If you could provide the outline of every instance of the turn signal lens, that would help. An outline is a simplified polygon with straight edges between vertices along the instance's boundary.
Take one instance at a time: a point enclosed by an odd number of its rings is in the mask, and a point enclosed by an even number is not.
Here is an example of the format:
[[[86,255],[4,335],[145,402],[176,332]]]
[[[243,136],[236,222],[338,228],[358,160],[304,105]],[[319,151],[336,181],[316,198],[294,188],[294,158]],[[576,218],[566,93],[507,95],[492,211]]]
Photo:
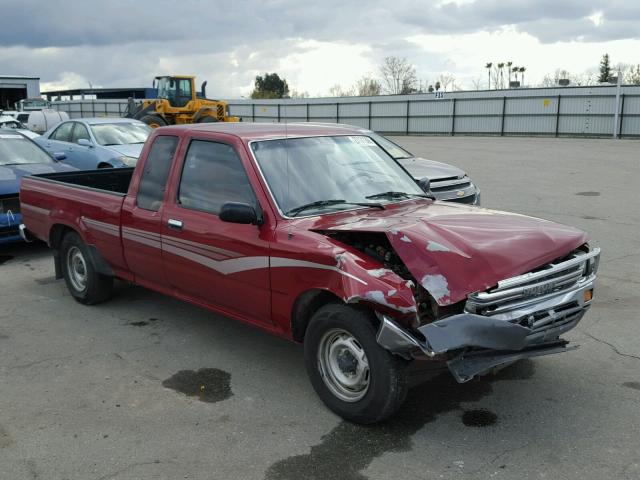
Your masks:
[[[584,302],[587,302],[592,300],[593,296],[593,289],[589,289],[591,290],[585,290],[584,293]]]

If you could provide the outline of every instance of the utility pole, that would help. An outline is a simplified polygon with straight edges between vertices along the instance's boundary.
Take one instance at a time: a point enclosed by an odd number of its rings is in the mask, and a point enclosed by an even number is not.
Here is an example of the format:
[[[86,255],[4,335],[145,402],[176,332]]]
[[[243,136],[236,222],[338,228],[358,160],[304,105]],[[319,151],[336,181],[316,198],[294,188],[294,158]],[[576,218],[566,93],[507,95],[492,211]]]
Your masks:
[[[618,71],[616,92],[615,111],[614,117],[613,134],[613,139],[618,138],[618,126],[619,116],[620,100],[622,77],[622,72],[620,68]]]

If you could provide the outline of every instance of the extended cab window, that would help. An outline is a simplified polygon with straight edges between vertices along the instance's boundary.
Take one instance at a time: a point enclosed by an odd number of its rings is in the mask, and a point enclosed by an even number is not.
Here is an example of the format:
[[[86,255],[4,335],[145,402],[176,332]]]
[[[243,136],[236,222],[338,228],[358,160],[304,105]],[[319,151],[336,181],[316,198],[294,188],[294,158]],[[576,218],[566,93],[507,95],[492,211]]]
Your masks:
[[[71,136],[74,122],[68,122],[60,125],[54,132],[51,136],[52,139],[59,141],[67,142],[71,142]]]
[[[144,165],[144,168],[138,190],[137,201],[137,205],[141,208],[154,211],[158,211],[163,201],[166,185],[172,162],[178,143],[178,137],[172,136],[158,136],[154,141]]]
[[[240,202],[255,205],[256,199],[241,161],[233,148],[225,144],[209,141],[193,140],[190,145],[185,159],[178,197],[178,201],[182,207],[218,214],[222,205],[228,202]]]

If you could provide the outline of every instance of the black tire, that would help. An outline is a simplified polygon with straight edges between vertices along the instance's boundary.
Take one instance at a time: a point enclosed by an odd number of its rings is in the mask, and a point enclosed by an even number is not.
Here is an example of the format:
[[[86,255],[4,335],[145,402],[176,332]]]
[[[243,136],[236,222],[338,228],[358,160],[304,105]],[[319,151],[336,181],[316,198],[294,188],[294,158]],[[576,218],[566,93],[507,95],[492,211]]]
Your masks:
[[[319,309],[311,319],[304,337],[304,352],[306,368],[314,389],[328,408],[346,420],[362,424],[369,424],[381,421],[395,413],[405,400],[409,384],[407,372],[408,362],[397,356],[393,355],[379,345],[376,340],[375,317],[368,310],[339,304],[329,304]],[[339,396],[345,392],[334,393],[341,390],[325,371],[332,368],[320,359],[325,357],[318,352],[335,351],[340,348],[327,349],[326,342],[337,334],[342,336],[332,344],[346,340],[364,352],[369,374],[365,392],[357,390],[348,401]],[[347,364],[347,367],[359,369],[360,365]],[[353,355],[347,362],[353,361]],[[341,357],[342,353],[336,356]]]
[[[216,123],[220,121],[216,118],[211,116],[206,116],[200,118],[197,123]]]
[[[113,288],[113,277],[100,274],[95,270],[88,248],[76,232],[69,232],[64,237],[61,243],[60,248],[61,262],[63,274],[67,288],[76,301],[86,305],[96,304],[105,301],[111,297]],[[85,271],[84,282],[79,282],[80,270]]]
[[[167,121],[161,116],[156,114],[146,114],[140,118],[140,122],[141,121],[146,124],[152,128],[156,128],[168,125]]]

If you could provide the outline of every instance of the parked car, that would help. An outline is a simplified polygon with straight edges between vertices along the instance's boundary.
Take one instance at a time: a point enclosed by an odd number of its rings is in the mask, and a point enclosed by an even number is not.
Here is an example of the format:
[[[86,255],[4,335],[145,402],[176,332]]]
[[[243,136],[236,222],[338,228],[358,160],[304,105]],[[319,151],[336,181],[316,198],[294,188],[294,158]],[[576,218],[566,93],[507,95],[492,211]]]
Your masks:
[[[409,386],[407,368],[415,358],[446,364],[459,383],[519,359],[563,352],[570,349],[560,335],[576,326],[591,304],[600,249],[589,247],[584,231],[541,219],[449,202],[436,202],[368,135],[342,127],[220,123],[165,127],[153,131],[135,168],[25,176],[21,190],[27,236],[47,241],[53,250],[57,278],[64,277],[71,296],[83,305],[108,300],[116,277],[183,299],[304,344],[304,359],[313,387],[328,407],[350,421],[365,423],[380,421],[401,407]]]
[[[47,153],[31,140],[14,129],[0,129],[0,245],[20,241],[19,228],[22,221],[19,193],[20,181],[23,176],[40,173],[63,172],[75,170],[73,167],[57,162]]]
[[[84,118],[65,121],[43,134],[37,141],[41,145],[47,150],[51,152],[63,151],[67,157],[65,162],[83,170],[118,167],[130,167],[135,165],[142,149],[144,143],[151,131],[147,125],[138,120],[119,118]]]
[[[310,125],[330,125],[348,129],[357,128],[359,132],[369,136],[391,156],[395,159],[418,181],[429,180],[430,191],[438,200],[449,201],[468,204],[481,205],[481,192],[478,186],[474,184],[468,174],[456,166],[415,156],[387,138],[372,131],[345,124],[314,123],[300,123],[299,126]]]
[[[370,136],[395,159],[418,181],[428,179],[430,183],[430,190],[437,199],[468,204],[481,205],[481,190],[473,182],[466,172],[455,166],[448,164],[415,156],[406,150],[385,137],[371,132]]]
[[[36,133],[31,131],[23,124],[17,120],[13,117],[8,115],[0,115],[0,129],[11,129],[15,130],[31,139],[35,138],[41,136]]]

